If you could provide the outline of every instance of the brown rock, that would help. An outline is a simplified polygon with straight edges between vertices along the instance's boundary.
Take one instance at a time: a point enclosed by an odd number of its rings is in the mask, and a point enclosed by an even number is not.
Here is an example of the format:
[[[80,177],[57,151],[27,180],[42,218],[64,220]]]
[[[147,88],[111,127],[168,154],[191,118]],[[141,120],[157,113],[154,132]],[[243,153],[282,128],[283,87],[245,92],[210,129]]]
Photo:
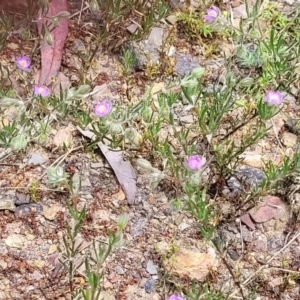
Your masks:
[[[249,227],[250,229],[255,230],[255,226],[250,217],[249,214],[246,214],[242,216],[241,215],[240,219],[243,223]]]
[[[273,196],[267,196],[262,199],[262,202],[257,205],[257,207],[253,208],[249,211],[249,213],[254,221],[258,223],[263,223],[268,221],[274,218],[275,219],[279,219],[286,218],[288,215],[288,211],[287,207],[282,201],[279,197]]]
[[[291,148],[295,146],[297,143],[297,136],[295,134],[288,132],[284,132],[281,138],[283,144],[287,147],[291,147]]]
[[[192,280],[204,281],[209,272],[209,270],[214,264],[214,260],[212,256],[206,253],[201,253],[194,251],[185,249],[181,249],[180,251],[174,254],[168,262],[168,264],[166,267],[169,271],[176,274],[180,277],[188,277]]]
[[[60,205],[55,204],[49,207],[50,208],[45,208],[43,213],[45,218],[49,220],[54,220],[58,212],[62,211],[62,207],[58,206]]]

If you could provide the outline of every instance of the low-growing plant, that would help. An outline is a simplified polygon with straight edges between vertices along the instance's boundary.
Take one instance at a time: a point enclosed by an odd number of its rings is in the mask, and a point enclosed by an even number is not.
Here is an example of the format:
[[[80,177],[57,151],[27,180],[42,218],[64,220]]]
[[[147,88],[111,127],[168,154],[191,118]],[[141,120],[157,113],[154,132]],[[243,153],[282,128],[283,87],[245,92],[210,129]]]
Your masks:
[[[77,200],[81,186],[80,175],[76,172],[70,181],[63,167],[57,166],[47,168],[48,180],[48,185],[65,188],[70,194],[71,204],[67,199],[66,204],[69,214],[69,221],[66,227],[66,235],[63,236],[63,243],[64,247],[59,249],[62,255],[60,261],[68,275],[68,279],[71,296],[73,300],[77,300],[81,299],[88,300],[95,300],[99,299],[102,290],[104,273],[103,266],[104,263],[115,248],[122,246],[123,242],[123,237],[122,230],[126,227],[128,220],[127,214],[121,215],[118,219],[115,232],[109,232],[107,242],[95,240],[89,244],[91,251],[89,256],[83,254],[83,243],[80,238],[80,234],[86,214],[86,206],[79,210]],[[85,268],[85,273],[79,275],[84,276],[85,284],[79,286],[75,284],[75,278],[78,274],[78,269],[84,264]]]
[[[213,240],[221,215],[215,204],[220,197],[228,179],[243,162],[242,154],[265,137],[269,131],[268,121],[281,112],[284,107],[285,94],[296,96],[300,93],[291,91],[299,79],[298,73],[300,52],[299,44],[300,34],[292,27],[299,22],[300,9],[296,9],[290,18],[284,17],[279,11],[274,17],[270,12],[274,7],[260,13],[257,2],[252,11],[247,7],[248,18],[240,21],[238,28],[231,23],[231,18],[214,6],[208,9],[202,20],[197,13],[181,13],[179,19],[193,36],[208,37],[215,33],[232,36],[233,54],[224,65],[225,77],[217,83],[209,82],[208,69],[198,67],[182,78],[173,78],[157,93],[151,85],[140,99],[125,106],[121,103],[115,104],[108,98],[101,98],[91,111],[82,102],[82,98],[89,97],[90,86],[86,84],[60,91],[56,96],[49,87],[42,85],[27,86],[28,97],[24,99],[5,87],[3,79],[0,84],[0,146],[15,152],[23,150],[31,143],[46,144],[52,128],[61,121],[70,121],[84,129],[92,130],[95,136],[94,144],[100,141],[115,151],[123,151],[132,162],[143,172],[147,173],[150,188],[154,189],[167,184],[173,189],[171,205],[174,210],[187,209],[197,220],[200,234],[208,241]],[[93,242],[94,262],[88,257],[81,259],[82,244],[77,242],[86,213],[86,208],[79,209],[78,197],[81,184],[78,173],[71,178],[63,166],[63,161],[73,148],[47,169],[48,184],[68,191],[70,197],[66,203],[70,218],[64,238],[64,243],[62,263],[68,272],[69,285],[73,299],[98,299],[102,289],[103,264],[111,252],[122,240],[122,233],[128,217],[124,216],[118,221],[116,233],[110,233],[106,246]],[[146,1],[104,1],[92,0],[89,7],[96,13],[101,11],[103,24],[98,24],[97,32],[93,32],[93,40],[98,41],[104,36],[107,43],[116,34],[121,33],[131,16],[137,18],[138,28],[134,38],[139,39],[159,19],[168,12],[162,1],[155,1],[154,6],[148,6]],[[276,166],[274,162],[266,162],[263,168],[264,178],[258,185],[242,191],[235,200],[239,209],[263,196],[276,191],[286,179],[300,173],[299,153],[289,157],[284,156],[281,164]],[[201,289],[193,285],[188,296],[192,299],[226,299],[220,290],[216,292],[206,283]],[[126,49],[121,56],[120,75],[124,77],[127,85],[131,85],[131,74],[134,61],[133,54]],[[21,55],[16,58],[18,76],[25,82],[30,78],[31,62],[28,56]],[[98,49],[92,45],[80,58],[86,61],[83,73],[90,67]],[[87,286],[76,287],[74,283],[76,272],[84,263],[85,269],[84,277]],[[0,46],[4,44],[11,25],[10,20],[3,18],[4,32],[0,31]],[[149,77],[155,77],[157,65],[150,65],[146,71]],[[38,200],[36,183],[32,182],[30,189],[32,198]],[[49,23],[44,31],[49,43],[52,25]],[[5,67],[1,67],[0,72],[6,76],[12,76]],[[260,23],[261,19],[269,25],[262,29]],[[225,249],[213,243],[220,253]],[[13,118],[7,114],[9,109],[13,110]],[[182,298],[173,294],[173,299]]]

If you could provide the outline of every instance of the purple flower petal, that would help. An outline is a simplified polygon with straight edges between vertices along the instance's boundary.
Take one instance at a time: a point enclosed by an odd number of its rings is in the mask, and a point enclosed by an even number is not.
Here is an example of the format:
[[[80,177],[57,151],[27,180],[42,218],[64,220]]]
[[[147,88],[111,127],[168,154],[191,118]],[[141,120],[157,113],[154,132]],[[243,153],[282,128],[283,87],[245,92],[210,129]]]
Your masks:
[[[94,113],[99,117],[103,117],[109,114],[111,110],[111,106],[109,102],[105,101],[101,101],[99,104],[95,105],[94,109]]]
[[[49,96],[50,92],[50,89],[47,87],[43,85],[34,85],[34,93],[36,96],[41,95],[39,96],[45,97]]]
[[[16,63],[17,67],[25,71],[28,71],[31,64],[31,62],[29,58],[30,57],[24,56],[18,56],[16,60]]]
[[[271,105],[279,106],[283,101],[284,100],[282,94],[278,91],[269,90],[265,97],[266,102]]]
[[[213,23],[215,19],[216,18],[212,18],[214,17],[208,15],[204,15],[204,17],[205,21],[209,23]]]
[[[206,161],[204,157],[197,155],[193,155],[188,158],[186,162],[189,169],[193,170],[194,171],[201,169],[204,165]]]
[[[216,6],[212,6],[205,12],[208,14],[204,15],[204,17],[205,21],[209,23],[213,23],[215,20],[219,15],[220,11],[219,10]]]
[[[219,9],[215,6],[211,6],[208,10],[207,8],[207,15],[208,15],[215,18],[218,17],[219,13]]]
[[[167,299],[170,300],[184,300],[182,297],[174,295],[172,295]]]

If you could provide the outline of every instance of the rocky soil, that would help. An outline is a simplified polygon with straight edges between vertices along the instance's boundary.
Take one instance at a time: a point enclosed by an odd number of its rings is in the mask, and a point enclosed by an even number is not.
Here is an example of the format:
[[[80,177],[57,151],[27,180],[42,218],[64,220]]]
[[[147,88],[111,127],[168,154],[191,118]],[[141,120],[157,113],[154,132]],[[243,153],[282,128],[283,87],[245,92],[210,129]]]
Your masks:
[[[117,217],[126,212],[130,218],[124,234],[124,244],[111,255],[105,264],[102,299],[155,300],[166,299],[175,291],[186,291],[193,280],[202,284],[207,280],[211,286],[231,295],[231,299],[242,299],[242,293],[256,292],[254,299],[299,299],[300,292],[299,279],[300,235],[297,211],[300,200],[300,187],[296,177],[290,180],[282,194],[276,196],[266,195],[257,200],[257,204],[237,208],[234,198],[246,187],[254,187],[263,179],[262,160],[272,157],[273,161],[280,162],[282,152],[290,156],[296,149],[300,134],[290,122],[300,117],[299,103],[290,97],[285,99],[285,109],[273,119],[268,135],[263,141],[245,153],[243,164],[233,176],[227,180],[224,190],[224,196],[215,202],[222,215],[213,243],[202,239],[198,229],[197,222],[189,212],[174,210],[170,204],[173,196],[167,183],[160,184],[155,190],[148,189],[148,176],[134,165],[136,190],[134,198],[130,200],[102,150],[96,147],[91,151],[83,151],[82,145],[91,142],[71,121],[66,120],[51,132],[51,142],[45,147],[33,144],[24,151],[15,153],[0,149],[0,299],[70,299],[70,292],[65,272],[59,261],[61,256],[59,248],[63,247],[63,239],[69,217],[65,202],[66,192],[47,187],[45,169],[66,153],[64,146],[66,140],[75,150],[65,156],[64,165],[70,175],[78,172],[83,180],[78,202],[79,207],[87,207],[87,215],[78,242],[82,242],[81,249],[82,258],[90,254],[91,242],[106,243],[109,230],[115,230]],[[224,69],[224,60],[216,54],[208,59],[204,57],[202,46],[190,42],[181,35],[174,13],[153,27],[149,34],[140,41],[129,43],[125,46],[135,51],[138,61],[131,85],[119,73],[119,53],[98,48],[93,65],[85,75],[93,84],[94,94],[85,99],[87,108],[92,108],[101,98],[106,97],[113,103],[128,103],[137,101],[149,84],[154,84],[154,90],[162,89],[167,76],[161,70],[152,78],[147,77],[144,70],[149,60],[163,65],[162,57],[169,58],[174,71],[172,76],[184,76],[197,66],[203,66],[221,80]],[[66,44],[60,78],[64,87],[76,86],[81,79],[84,61],[75,53],[86,51],[93,25],[89,20],[93,17],[86,9],[80,18],[76,15],[70,19],[70,30]],[[33,44],[19,40],[18,35],[12,35],[0,57],[0,63],[12,69],[20,47],[29,52]],[[179,116],[181,123],[191,124],[193,116],[180,104],[177,109],[184,112]],[[233,0],[232,4],[237,21],[245,12],[244,4]],[[76,284],[84,284],[84,265],[76,275]],[[288,11],[300,2],[290,0],[283,3],[283,8]],[[19,92],[24,94],[25,84],[20,78],[15,83]],[[233,50],[230,43],[224,42],[219,46],[230,54]],[[169,36],[173,31],[176,38],[165,48]],[[78,12],[81,8],[75,2],[71,12]],[[199,1],[192,1],[196,7]]]

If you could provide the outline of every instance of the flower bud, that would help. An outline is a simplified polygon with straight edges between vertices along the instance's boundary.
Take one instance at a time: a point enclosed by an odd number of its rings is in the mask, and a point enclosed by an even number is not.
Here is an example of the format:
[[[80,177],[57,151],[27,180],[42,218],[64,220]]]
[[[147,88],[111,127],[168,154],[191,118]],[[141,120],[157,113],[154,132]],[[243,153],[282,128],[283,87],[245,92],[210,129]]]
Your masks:
[[[70,13],[67,11],[62,11],[60,12],[55,16],[60,19],[65,18],[69,18],[70,17]]]
[[[125,138],[132,142],[138,133],[134,128],[127,128],[125,131],[124,136],[125,134]]]
[[[121,230],[125,228],[128,222],[129,217],[128,214],[125,213],[123,214],[122,215],[118,217],[117,224],[119,230]]]
[[[234,72],[229,72],[231,71],[227,72],[225,76],[226,82],[228,84],[232,84],[236,82],[236,79],[233,73]]]
[[[196,67],[198,68],[193,69],[191,73],[191,76],[194,78],[198,78],[198,79],[202,77],[205,72],[205,69],[201,67]]]
[[[20,33],[20,38],[23,40],[29,40],[31,37],[31,33],[29,29],[28,28],[24,28]]]
[[[201,174],[198,172],[194,174],[190,177],[189,182],[191,185],[195,187],[200,185],[201,181]]]
[[[84,95],[90,92],[91,88],[90,85],[84,84],[86,85],[80,85],[76,92],[78,94]]]
[[[151,109],[150,109],[146,107],[145,107],[142,112],[141,115],[143,120],[148,123],[149,122],[151,121],[152,112]]]
[[[100,10],[99,5],[97,1],[98,0],[92,0],[90,3],[90,9],[92,12],[96,12]]]
[[[21,100],[13,98],[5,97],[3,98],[2,98],[0,102],[0,106],[5,107],[9,107],[14,105],[16,106],[20,106],[20,107],[24,106],[24,102]]]
[[[64,168],[63,168],[59,166],[57,167],[51,167],[47,168],[48,182],[50,184],[56,184],[63,183],[67,181],[68,176],[65,172]]]
[[[140,158],[136,160],[137,164],[137,165],[143,169],[150,170],[152,170],[152,166],[150,162],[145,159],[141,158]]]
[[[150,178],[150,180],[149,185],[151,189],[155,189],[163,178],[164,178],[164,173],[160,172],[159,170],[155,169],[155,171],[151,174],[149,178]]]
[[[239,85],[242,87],[248,87],[252,85],[254,81],[254,79],[250,77],[247,77],[243,79],[239,82]]]
[[[143,141],[143,136],[139,133],[137,133],[135,137],[132,141],[135,146],[139,146]]]
[[[52,34],[52,32],[51,34],[48,30],[45,35],[45,39],[48,45],[51,46],[52,46],[54,42],[54,38]]]
[[[123,128],[121,124],[117,123],[111,123],[109,127],[109,130],[111,134],[119,134],[123,132]]]
[[[183,78],[183,80],[181,82],[181,86],[188,88],[192,88],[198,86],[199,83],[197,79],[193,77],[189,76],[185,78]]]
[[[71,188],[73,196],[78,196],[81,186],[81,180],[80,176],[78,172],[75,172],[72,178],[72,179],[71,185],[72,189]]]
[[[19,150],[25,149],[27,145],[27,141],[25,136],[24,135],[20,135],[18,136],[13,138],[10,143],[10,148],[11,146],[12,150],[18,151]]]

